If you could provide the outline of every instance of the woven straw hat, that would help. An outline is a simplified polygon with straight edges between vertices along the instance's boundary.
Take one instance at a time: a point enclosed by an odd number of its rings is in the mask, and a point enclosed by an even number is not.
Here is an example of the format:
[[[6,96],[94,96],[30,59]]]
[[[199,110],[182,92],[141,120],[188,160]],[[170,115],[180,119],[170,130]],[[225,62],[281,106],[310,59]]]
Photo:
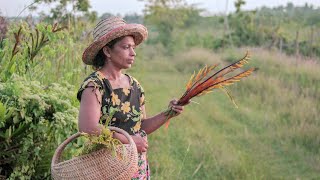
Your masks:
[[[111,18],[104,19],[99,22],[96,26],[93,31],[93,34],[94,42],[87,47],[84,52],[82,58],[82,59],[85,64],[92,65],[92,62],[95,57],[98,53],[106,44],[115,39],[120,37],[129,35],[133,36],[136,45],[140,44],[143,41],[147,38],[148,34],[147,28],[144,26],[140,24],[129,24],[125,22],[122,18],[116,17],[109,17]]]

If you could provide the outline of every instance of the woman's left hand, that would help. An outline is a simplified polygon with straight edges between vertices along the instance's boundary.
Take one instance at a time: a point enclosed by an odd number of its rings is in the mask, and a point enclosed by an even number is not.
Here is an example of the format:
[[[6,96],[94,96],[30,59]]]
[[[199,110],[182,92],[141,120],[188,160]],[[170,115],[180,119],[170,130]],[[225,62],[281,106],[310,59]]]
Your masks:
[[[175,99],[174,99],[169,102],[169,106],[167,106],[175,112],[171,117],[177,116],[177,115],[181,114],[184,110],[184,106],[177,105],[177,102],[179,102]]]

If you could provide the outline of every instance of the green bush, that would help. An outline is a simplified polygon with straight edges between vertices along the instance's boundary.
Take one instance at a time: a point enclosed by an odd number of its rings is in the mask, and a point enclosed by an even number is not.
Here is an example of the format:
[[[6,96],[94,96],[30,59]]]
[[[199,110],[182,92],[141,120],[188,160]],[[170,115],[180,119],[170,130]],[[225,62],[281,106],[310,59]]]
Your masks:
[[[45,87],[37,81],[28,81],[24,78],[13,75],[13,78],[4,83],[0,83],[0,171],[0,175],[10,179],[22,178],[29,179],[43,179],[50,178],[50,164],[53,153],[57,146],[65,139],[77,131],[76,122],[78,111],[76,107],[78,106],[75,96],[74,88],[66,83],[56,84],[51,84]]]

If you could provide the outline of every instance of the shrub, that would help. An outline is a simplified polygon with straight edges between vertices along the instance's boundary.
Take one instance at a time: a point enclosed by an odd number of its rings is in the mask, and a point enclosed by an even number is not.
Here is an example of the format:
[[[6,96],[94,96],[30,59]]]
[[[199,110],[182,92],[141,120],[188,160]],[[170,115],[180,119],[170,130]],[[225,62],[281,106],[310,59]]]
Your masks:
[[[50,168],[51,158],[56,147],[67,137],[76,132],[76,119],[78,112],[76,99],[70,97],[76,97],[73,91],[73,87],[65,83],[57,84],[51,84],[45,87],[37,81],[29,81],[15,75],[12,79],[4,83],[0,83],[0,174],[3,177],[14,179],[23,177],[27,179],[41,179],[50,178]]]

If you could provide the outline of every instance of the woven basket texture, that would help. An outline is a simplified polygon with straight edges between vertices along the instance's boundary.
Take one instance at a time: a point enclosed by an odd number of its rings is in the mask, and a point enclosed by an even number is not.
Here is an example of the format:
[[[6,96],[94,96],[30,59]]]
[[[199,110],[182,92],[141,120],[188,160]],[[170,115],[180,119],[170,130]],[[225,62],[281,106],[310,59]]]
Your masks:
[[[67,180],[75,179],[80,180],[84,179],[89,180],[100,180],[104,179],[117,180],[123,180],[130,179],[138,169],[138,156],[136,146],[129,134],[124,134],[126,131],[120,130],[128,139],[130,143],[124,145],[120,145],[116,147],[116,155],[110,150],[104,148],[94,152],[67,160],[60,163],[60,157],[65,146],[69,143],[74,139],[80,136],[80,132],[70,137],[59,146],[56,151],[52,159],[51,170],[51,174],[53,179],[58,180],[66,179]]]

